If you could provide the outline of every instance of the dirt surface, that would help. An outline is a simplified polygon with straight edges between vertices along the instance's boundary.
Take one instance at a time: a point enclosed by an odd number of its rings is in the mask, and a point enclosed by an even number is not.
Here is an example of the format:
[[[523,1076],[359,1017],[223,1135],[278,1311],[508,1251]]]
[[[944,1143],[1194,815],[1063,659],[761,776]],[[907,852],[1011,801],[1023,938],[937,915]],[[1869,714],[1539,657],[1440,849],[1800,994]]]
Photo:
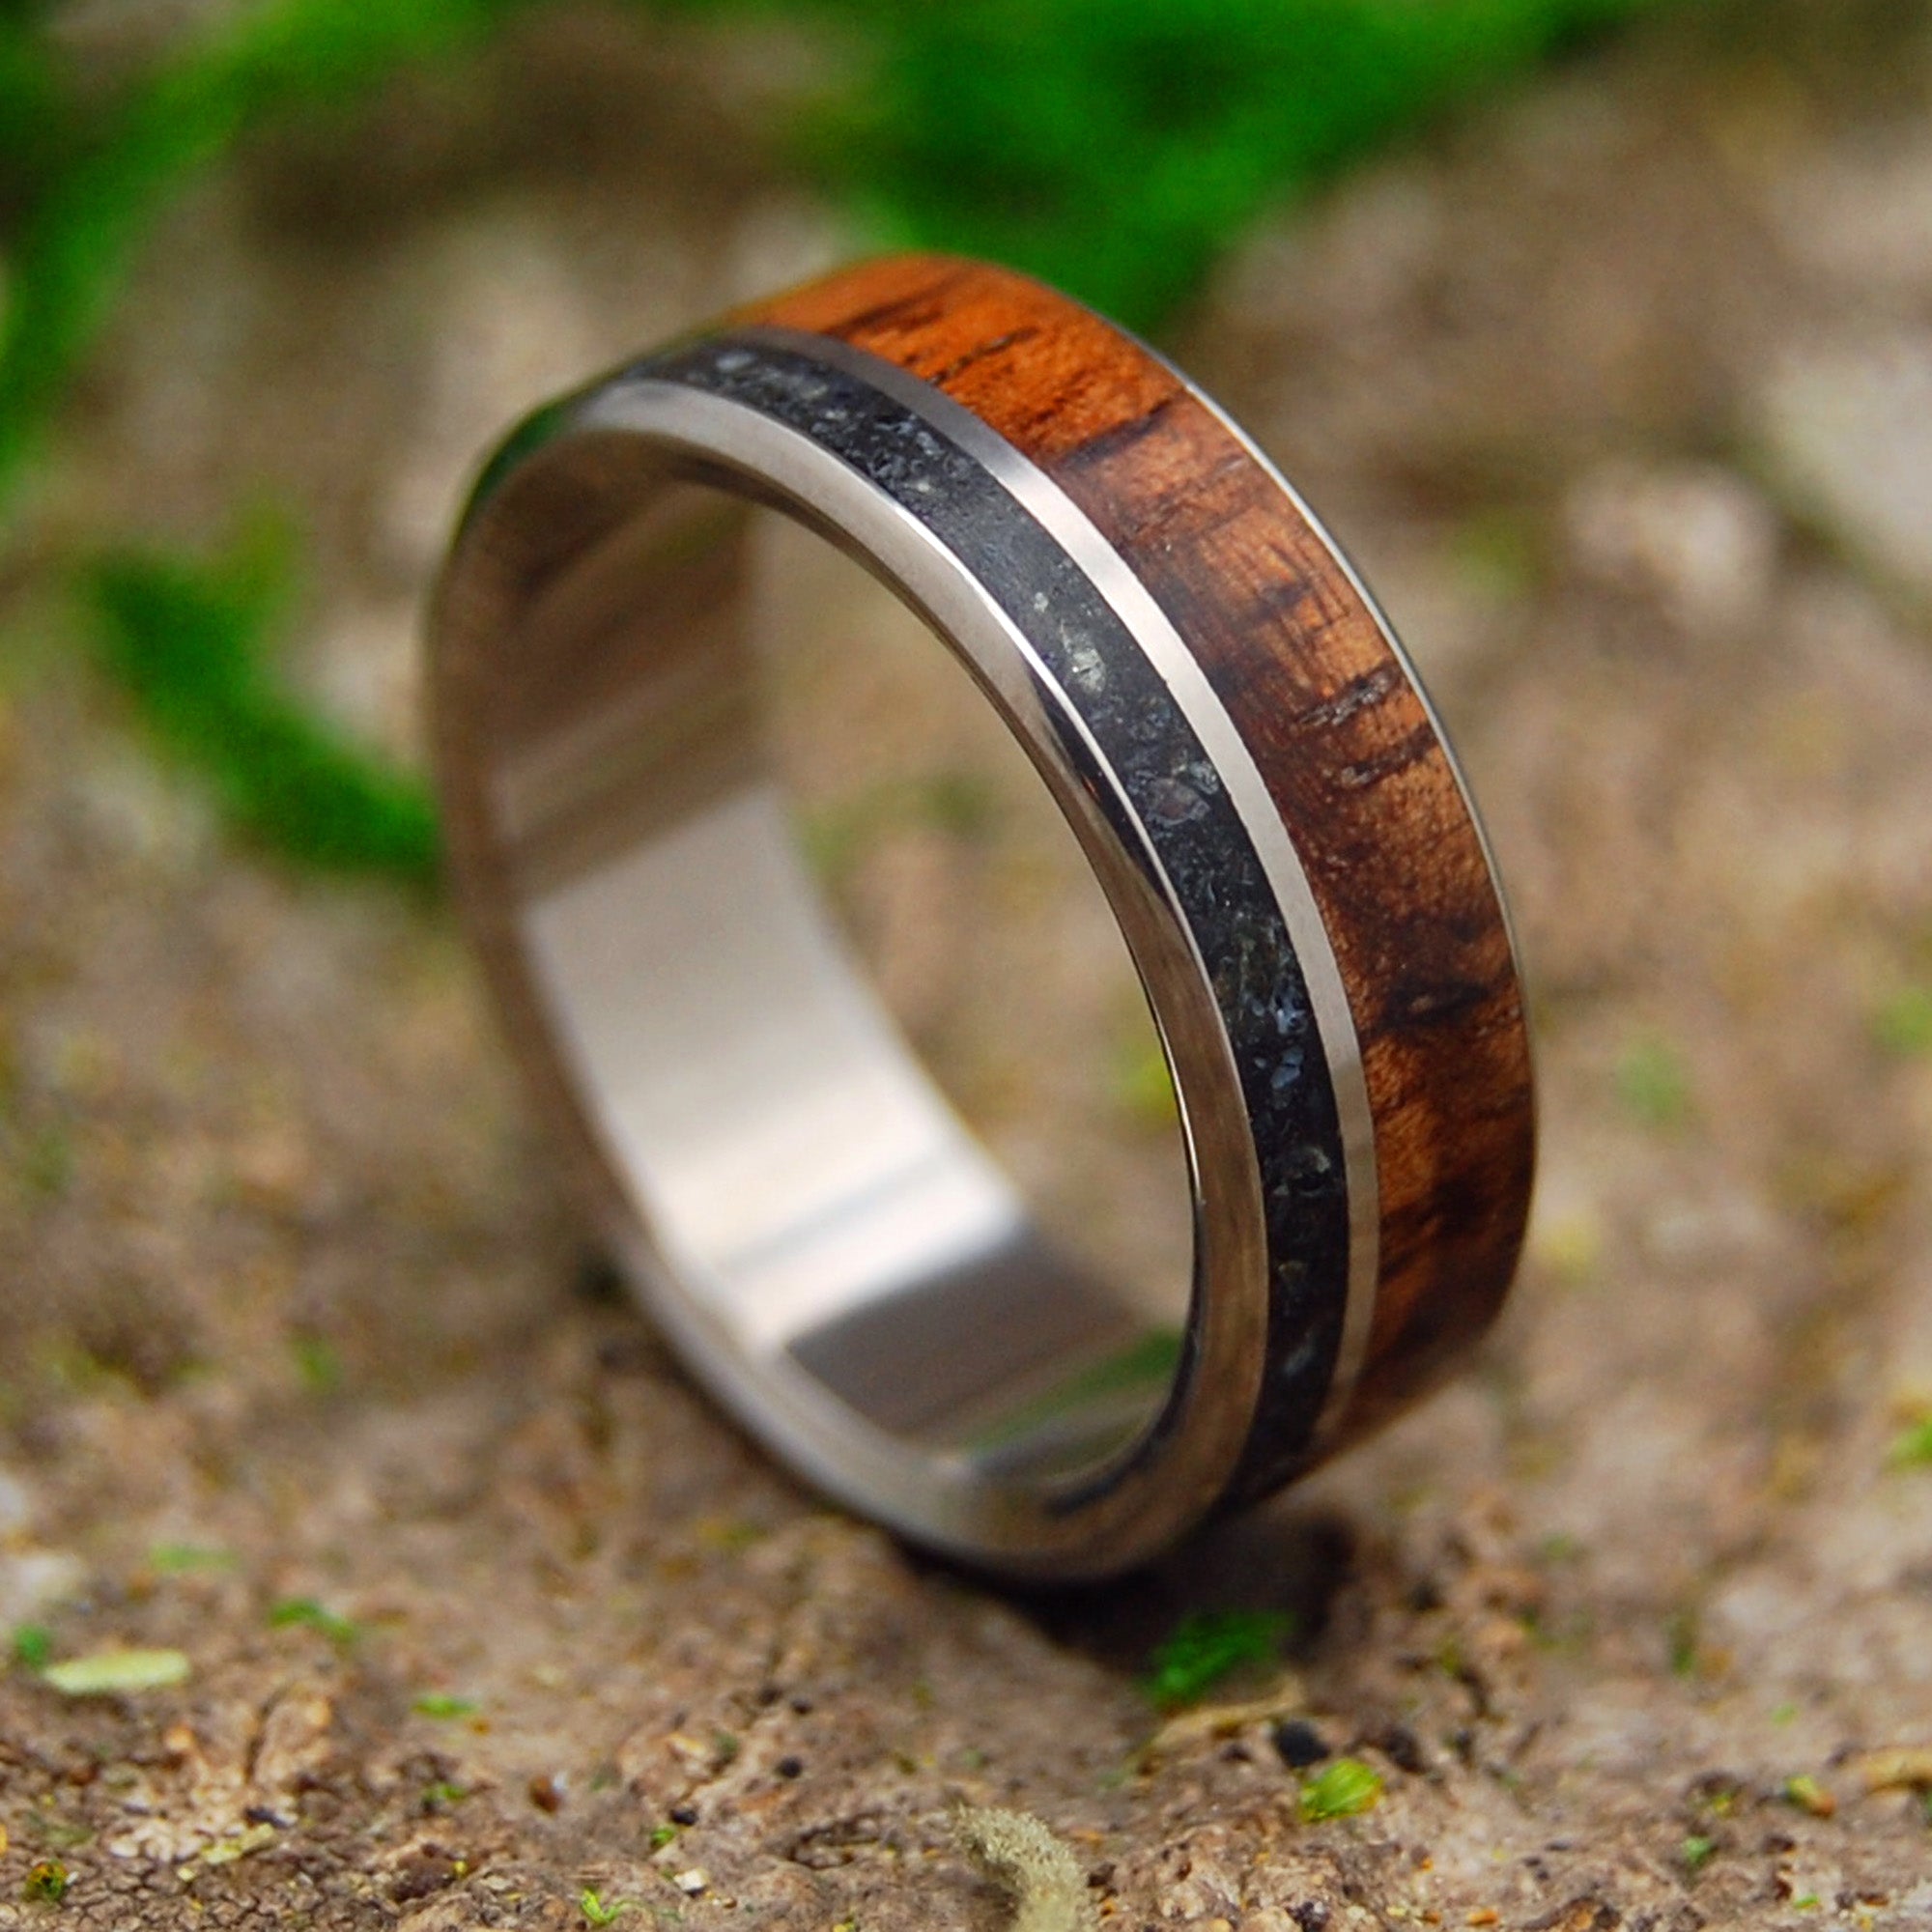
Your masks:
[[[1511,1317],[1477,1370],[1380,1442],[1143,1578],[1072,1599],[1015,1600],[923,1563],[804,1494],[721,1420],[588,1262],[444,915],[387,890],[297,879],[233,846],[68,650],[48,582],[16,573],[1,761],[0,1628],[43,1625],[59,1659],[127,1643],[183,1650],[188,1680],[136,1695],[68,1699],[22,1667],[0,1675],[0,1926],[572,1927],[630,1900],[636,1924],[992,1928],[1008,1909],[955,1850],[948,1814],[962,1800],[1033,1811],[1085,1861],[1103,1925],[1238,1928],[1932,1926],[1932,1834],[1898,1747],[1932,1747],[1932,1471],[1897,1449],[1932,1399],[1932,50],[1919,9],[1816,4],[1653,26],[1267,229],[1223,272],[1179,346],[1341,529],[1414,646],[1486,806],[1533,974],[1547,1132],[1532,1256]],[[352,128],[283,137],[193,199],[163,234],[41,493],[32,544],[104,526],[194,534],[255,490],[298,506],[317,557],[299,675],[372,734],[413,743],[413,615],[467,465],[516,410],[681,324],[838,255],[838,227],[750,158],[776,43],[730,50],[561,21],[463,78],[398,91]],[[843,880],[855,919],[952,1083],[1014,1148],[1094,1142],[1123,1176],[1158,1159],[1141,1100],[1092,1076],[1119,1009],[972,1042],[918,909],[1052,904],[992,781],[989,810],[885,815]],[[1136,1681],[1149,1649],[1191,1607],[1293,1610],[1287,1676],[1224,1685],[1225,1718],[1167,1734]],[[1288,1713],[1380,1773],[1384,1795],[1361,1815],[1308,1824],[1266,1720]],[[1077,912],[1039,955],[1110,944]],[[43,1861],[69,1874],[59,1906],[22,1895]]]

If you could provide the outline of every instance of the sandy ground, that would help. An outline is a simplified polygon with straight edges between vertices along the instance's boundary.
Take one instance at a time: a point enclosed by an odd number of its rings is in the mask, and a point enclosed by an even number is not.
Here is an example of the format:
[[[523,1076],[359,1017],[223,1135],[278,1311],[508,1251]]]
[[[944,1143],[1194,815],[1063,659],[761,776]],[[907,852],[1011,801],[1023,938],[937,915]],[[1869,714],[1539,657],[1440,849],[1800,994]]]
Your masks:
[[[948,1814],[962,1800],[1035,1811],[1085,1861],[1104,1925],[1233,1928],[1932,1926],[1932,1839],[1923,1804],[1874,1753],[1932,1744],[1932,1471],[1896,1451],[1932,1393],[1932,53],[1918,9],[1814,4],[1657,25],[1264,229],[1218,279],[1178,345],[1331,517],[1409,638],[1462,748],[1513,889],[1535,989],[1547,1150],[1530,1262],[1507,1324],[1472,1374],[1378,1443],[1152,1574],[1101,1593],[1021,1601],[926,1565],[804,1494],[719,1417],[597,1272],[509,1078],[463,948],[441,913],[383,887],[317,883],[237,849],[80,668],[41,554],[88,528],[208,529],[251,492],[296,506],[316,558],[295,673],[351,722],[406,752],[414,744],[414,613],[467,465],[520,407],[720,304],[836,259],[848,242],[755,155],[772,44],[733,53],[560,21],[464,79],[398,90],[353,129],[278,137],[171,221],[72,418],[14,585],[1,755],[0,1628],[42,1625],[60,1658],[128,1642],[185,1651],[188,1681],[136,1696],[66,1699],[21,1667],[0,1675],[0,1926],[577,1927],[592,1902],[693,1928],[997,1926],[1007,1907],[954,1850]],[[862,945],[968,1108],[1085,1239],[1158,1275],[1171,1229],[1155,1206],[1171,1155],[1133,1092],[1134,1020],[1102,921],[1062,890],[1064,855],[997,768],[973,810],[854,810],[920,763],[975,767],[979,748],[911,703],[803,781],[844,855],[839,885]],[[1137,1680],[1149,1649],[1190,1607],[1291,1609],[1285,1676],[1224,1688],[1259,1704],[1166,1740]],[[1309,1825],[1265,1719],[1290,1712],[1381,1774],[1379,1804]],[[978,976],[1020,964],[1036,1000],[1007,1016]],[[59,1908],[22,1897],[45,1860],[70,1875]],[[856,597],[824,622],[869,635],[878,608]],[[1007,933],[962,964],[947,933]]]

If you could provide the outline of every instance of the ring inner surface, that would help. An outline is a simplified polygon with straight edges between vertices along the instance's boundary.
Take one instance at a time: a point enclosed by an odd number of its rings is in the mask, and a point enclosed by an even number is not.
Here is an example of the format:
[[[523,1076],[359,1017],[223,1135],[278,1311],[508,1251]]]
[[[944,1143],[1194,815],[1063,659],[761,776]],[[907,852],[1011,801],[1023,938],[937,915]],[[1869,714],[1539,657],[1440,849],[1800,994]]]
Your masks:
[[[627,526],[563,572],[529,610],[493,717],[495,810],[512,868],[528,966],[591,1138],[635,1203],[645,1230],[648,1286],[672,1321],[721,1342],[731,1373],[794,1388],[970,1477],[1048,1489],[1087,1483],[1147,1431],[1171,1390],[1187,1310],[1186,1236],[1161,1294],[1137,1293],[1043,1236],[1026,1202],[922,1065],[824,908],[770,744],[767,675],[748,634],[754,610],[767,649],[784,650],[800,617],[774,592],[753,595],[753,564],[777,532],[752,540],[744,502],[697,483],[665,482]]]

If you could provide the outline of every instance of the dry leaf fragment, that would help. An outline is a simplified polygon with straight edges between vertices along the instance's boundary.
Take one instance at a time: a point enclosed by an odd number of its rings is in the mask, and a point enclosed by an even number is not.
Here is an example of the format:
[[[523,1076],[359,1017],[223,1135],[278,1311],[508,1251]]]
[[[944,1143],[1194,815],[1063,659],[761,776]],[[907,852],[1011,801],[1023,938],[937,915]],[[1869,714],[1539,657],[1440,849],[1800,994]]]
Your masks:
[[[53,1663],[42,1673],[43,1681],[63,1694],[74,1697],[132,1693],[173,1687],[185,1682],[191,1673],[191,1664],[185,1653],[170,1649],[114,1648]]]

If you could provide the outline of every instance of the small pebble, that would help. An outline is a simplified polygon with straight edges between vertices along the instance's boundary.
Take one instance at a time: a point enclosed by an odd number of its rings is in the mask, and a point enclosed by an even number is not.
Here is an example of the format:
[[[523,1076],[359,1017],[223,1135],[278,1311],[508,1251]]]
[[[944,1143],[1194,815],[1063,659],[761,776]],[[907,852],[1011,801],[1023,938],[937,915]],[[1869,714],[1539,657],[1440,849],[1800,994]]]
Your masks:
[[[528,1795],[531,1802],[537,1808],[547,1813],[554,1814],[561,1809],[564,1796],[563,1781],[555,1774],[543,1774],[531,1777],[528,1786]]]
[[[689,1828],[697,1824],[699,1815],[696,1807],[687,1804],[671,1806],[668,1814],[669,1821],[673,1824],[682,1828]]]
[[[1402,1771],[1410,1775],[1420,1775],[1428,1768],[1420,1743],[1412,1731],[1401,1724],[1390,1724],[1375,1734],[1368,1741]]]
[[[803,1761],[795,1755],[787,1755],[778,1760],[774,1768],[778,1776],[787,1779],[795,1779],[802,1775],[804,1768]]]
[[[693,1867],[675,1875],[671,1881],[674,1886],[689,1896],[698,1896],[708,1889],[709,1884],[708,1875],[700,1868]]]
[[[1330,1755],[1330,1747],[1316,1728],[1303,1719],[1287,1719],[1275,1725],[1272,1732],[1272,1742],[1284,1764],[1291,1770],[1300,1771],[1322,1761]]]

